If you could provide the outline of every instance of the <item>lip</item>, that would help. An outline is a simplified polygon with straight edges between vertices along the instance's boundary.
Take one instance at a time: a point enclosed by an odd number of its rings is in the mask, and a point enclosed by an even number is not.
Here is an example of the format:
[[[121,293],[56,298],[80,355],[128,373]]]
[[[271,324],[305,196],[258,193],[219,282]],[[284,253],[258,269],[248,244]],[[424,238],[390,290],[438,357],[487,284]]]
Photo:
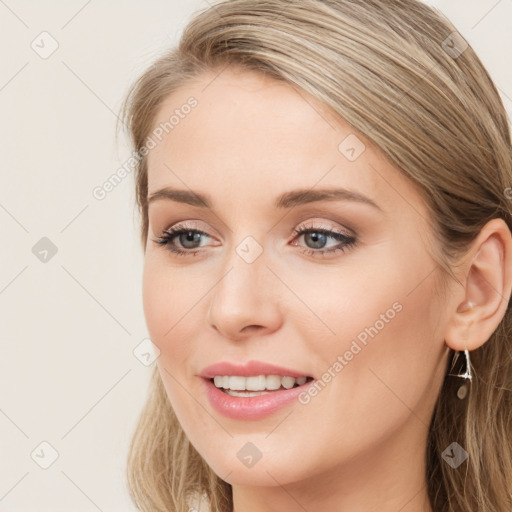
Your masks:
[[[223,376],[242,376],[246,377],[262,375],[271,375],[288,376],[296,378],[312,376],[298,371],[283,367],[278,366],[268,363],[257,361],[248,361],[245,365],[241,365],[228,362],[220,362],[203,369],[199,375],[200,376],[206,379],[214,378],[216,375]]]
[[[213,409],[220,414],[232,419],[243,420],[257,420],[271,415],[282,409],[298,398],[298,396],[308,388],[315,380],[310,381],[300,386],[286,390],[272,391],[267,394],[253,397],[237,397],[228,395],[215,386],[215,384],[207,377],[201,379],[204,384],[207,397]]]

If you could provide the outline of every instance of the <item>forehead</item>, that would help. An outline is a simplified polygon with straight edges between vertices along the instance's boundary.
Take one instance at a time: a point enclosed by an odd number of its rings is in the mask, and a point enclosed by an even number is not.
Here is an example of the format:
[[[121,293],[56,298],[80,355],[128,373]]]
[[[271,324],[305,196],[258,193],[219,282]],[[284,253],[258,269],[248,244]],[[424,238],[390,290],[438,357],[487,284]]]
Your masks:
[[[379,151],[352,128],[309,94],[284,82],[276,81],[259,73],[227,68],[220,73],[210,73],[201,75],[166,98],[157,115],[152,128],[167,127],[148,156],[148,184],[149,194],[163,187],[172,186],[204,191],[223,200],[236,194],[242,201],[275,196],[293,188],[311,188],[315,186],[342,186],[360,191],[373,198],[383,194],[416,195],[407,179],[395,170]],[[184,107],[193,96],[196,103],[192,109]],[[348,146],[355,147],[355,153],[347,153]],[[168,122],[174,115],[171,129]]]

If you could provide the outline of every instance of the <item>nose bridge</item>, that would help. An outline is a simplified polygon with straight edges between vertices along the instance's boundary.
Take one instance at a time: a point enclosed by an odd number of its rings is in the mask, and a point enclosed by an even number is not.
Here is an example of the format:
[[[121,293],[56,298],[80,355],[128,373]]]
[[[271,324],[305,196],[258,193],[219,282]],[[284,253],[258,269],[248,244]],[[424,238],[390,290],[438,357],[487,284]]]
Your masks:
[[[261,293],[267,301],[269,297],[268,287],[262,286],[263,282],[266,280],[264,274],[271,274],[266,265],[263,247],[253,236],[247,236],[230,250],[223,265],[223,269],[222,276],[215,287],[213,296],[218,300],[219,298],[225,301],[232,301],[234,307],[238,304],[241,306],[249,302],[255,305],[259,302]]]
[[[262,244],[251,235],[243,236],[240,242],[234,244],[222,266],[224,270],[212,291],[208,313],[208,321],[227,336],[232,337],[240,336],[241,331],[248,326],[257,326],[272,330],[276,328],[280,315],[278,302],[275,294],[276,288],[272,281],[276,279],[267,267],[266,253]]]
[[[229,271],[229,274],[236,273],[236,281],[242,280],[248,283],[257,283],[265,279],[266,274],[271,274],[266,265],[270,256],[269,247],[268,227],[263,223],[258,210],[240,204],[236,209],[236,214],[232,216],[235,220],[232,224],[228,242],[225,249],[223,266],[225,270],[224,275]],[[229,276],[233,282],[235,276]]]

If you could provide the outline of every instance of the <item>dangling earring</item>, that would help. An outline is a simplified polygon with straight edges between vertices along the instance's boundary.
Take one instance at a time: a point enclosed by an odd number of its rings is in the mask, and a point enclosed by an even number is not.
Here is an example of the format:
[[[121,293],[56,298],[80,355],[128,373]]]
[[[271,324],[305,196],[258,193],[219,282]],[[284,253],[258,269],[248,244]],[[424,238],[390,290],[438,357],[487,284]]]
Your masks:
[[[465,367],[462,372],[460,369],[458,373],[451,373],[459,358],[461,351],[456,351],[453,357],[450,371],[449,376],[457,377],[465,379],[465,381],[459,388],[457,392],[457,397],[462,400],[467,396],[469,385],[471,384],[472,378],[471,365],[470,358],[468,349],[463,351],[465,358]]]

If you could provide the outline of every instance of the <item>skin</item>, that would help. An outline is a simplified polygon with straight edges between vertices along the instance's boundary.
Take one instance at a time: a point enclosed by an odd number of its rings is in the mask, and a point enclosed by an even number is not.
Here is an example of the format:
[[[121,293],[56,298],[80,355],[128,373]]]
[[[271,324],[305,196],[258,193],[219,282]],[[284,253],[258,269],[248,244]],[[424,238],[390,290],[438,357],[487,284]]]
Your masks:
[[[448,362],[448,347],[473,350],[485,342],[503,316],[511,286],[511,238],[505,224],[498,218],[485,226],[458,270],[459,281],[449,280],[447,296],[437,294],[439,279],[446,278],[428,250],[432,243],[426,207],[417,189],[366,140],[366,150],[352,162],[337,147],[354,130],[304,92],[255,73],[229,67],[220,74],[208,73],[170,95],[159,110],[154,126],[164,121],[193,94],[199,103],[148,155],[148,196],[166,186],[208,194],[213,204],[212,211],[161,198],[149,205],[149,230],[144,262],[143,285],[144,312],[150,336],[161,352],[157,363],[170,401],[188,438],[217,475],[232,485],[235,512],[326,510],[429,512],[424,465],[428,427]],[[374,325],[397,302],[402,308],[306,405],[296,402],[266,418],[252,421],[229,420],[214,411],[206,398],[199,373],[207,366],[220,361],[244,362],[255,359],[289,367],[319,379],[365,328]],[[342,187],[359,192],[375,201],[381,209],[350,201],[320,201],[282,211],[272,206],[276,196],[292,189]],[[185,221],[188,229],[205,231],[198,249],[175,236],[173,245],[199,254],[180,256],[154,242],[165,230]],[[325,257],[307,253],[344,244],[328,236],[320,245],[311,235],[293,235],[293,229],[306,226],[356,234],[357,244]],[[235,250],[248,235],[257,240],[264,252],[252,263],[245,262]],[[244,467],[236,454],[247,442],[253,443],[263,456],[253,467]],[[475,305],[467,311],[463,305],[469,300]]]

